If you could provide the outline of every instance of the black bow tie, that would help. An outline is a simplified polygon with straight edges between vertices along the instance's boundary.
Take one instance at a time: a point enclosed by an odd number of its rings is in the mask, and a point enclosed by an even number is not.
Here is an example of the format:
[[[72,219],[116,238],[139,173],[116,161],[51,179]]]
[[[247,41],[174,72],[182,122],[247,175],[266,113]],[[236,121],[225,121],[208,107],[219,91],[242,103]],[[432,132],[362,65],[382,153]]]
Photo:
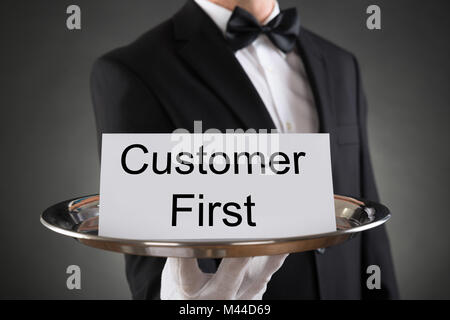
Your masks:
[[[290,51],[294,48],[300,29],[300,22],[295,8],[293,8],[281,11],[278,15],[265,25],[260,25],[254,16],[245,10],[236,6],[228,22],[225,36],[232,50],[236,51],[250,45],[261,33],[266,35],[279,49],[286,53]]]

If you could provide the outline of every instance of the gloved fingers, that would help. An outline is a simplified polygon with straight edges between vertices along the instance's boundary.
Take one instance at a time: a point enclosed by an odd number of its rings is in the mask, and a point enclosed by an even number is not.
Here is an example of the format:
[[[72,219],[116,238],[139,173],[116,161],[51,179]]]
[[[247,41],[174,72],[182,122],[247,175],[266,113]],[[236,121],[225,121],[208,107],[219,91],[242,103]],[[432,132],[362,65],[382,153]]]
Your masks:
[[[221,262],[217,271],[214,275],[212,279],[210,280],[211,286],[215,286],[221,291],[223,295],[222,299],[227,299],[234,298],[239,289],[241,285],[246,272],[252,258],[250,257],[246,257],[244,258],[224,258]]]
[[[288,254],[282,254],[282,255],[254,257],[251,262],[247,270],[240,289],[237,294],[237,298],[249,300],[254,299],[261,299],[272,276],[283,264]]]
[[[178,258],[168,258],[163,271],[161,287],[161,298],[184,299],[255,299],[261,299],[266,289],[267,284],[271,277],[281,266],[288,254],[284,255],[260,257],[232,258],[224,258],[215,274],[206,274],[202,272],[198,266],[196,259]]]
[[[279,255],[267,256],[255,257],[252,261],[252,263],[249,269],[250,272],[254,270],[259,271],[257,274],[251,275],[256,278],[265,281],[269,281],[272,276],[283,264],[285,260],[289,254],[283,254]]]
[[[160,296],[161,300],[176,299],[180,299],[180,297],[176,295],[179,285],[178,281],[178,276],[176,271],[178,266],[176,259],[172,258],[167,258],[164,267],[162,271],[161,280],[161,285]]]
[[[264,294],[267,288],[267,284],[265,281],[264,283],[260,283],[249,286],[245,286],[241,287],[236,295],[236,300],[262,300]]]
[[[175,281],[187,295],[195,295],[203,286],[209,278],[201,271],[195,258],[167,258],[166,265],[167,263],[173,276]]]

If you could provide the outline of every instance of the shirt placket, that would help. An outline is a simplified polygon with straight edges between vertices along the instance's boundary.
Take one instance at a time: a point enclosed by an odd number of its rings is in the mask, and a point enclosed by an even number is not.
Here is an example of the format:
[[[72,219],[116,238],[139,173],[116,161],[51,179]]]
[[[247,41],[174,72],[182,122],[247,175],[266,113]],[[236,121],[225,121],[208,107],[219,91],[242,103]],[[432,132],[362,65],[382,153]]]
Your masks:
[[[276,90],[275,68],[273,64],[270,60],[270,55],[267,50],[271,50],[264,42],[264,35],[255,40],[253,44],[251,44],[255,46],[256,57],[260,64],[263,71],[264,80],[265,80],[271,101],[272,114],[277,118],[273,119],[279,132],[286,133],[286,127],[281,117],[279,108],[277,104],[276,95],[274,91]]]

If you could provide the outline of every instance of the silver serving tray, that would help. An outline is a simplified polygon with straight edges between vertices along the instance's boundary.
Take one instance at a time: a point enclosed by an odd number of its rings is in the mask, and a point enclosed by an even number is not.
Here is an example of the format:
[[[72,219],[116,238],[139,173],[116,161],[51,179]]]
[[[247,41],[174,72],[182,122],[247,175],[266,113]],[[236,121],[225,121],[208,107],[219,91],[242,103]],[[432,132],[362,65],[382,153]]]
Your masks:
[[[129,254],[164,257],[207,258],[237,257],[271,255],[286,253],[300,252],[324,248],[339,244],[349,239],[357,233],[377,227],[386,222],[391,216],[388,209],[379,203],[342,196],[334,195],[337,230],[333,232],[297,237],[271,239],[231,240],[176,240],[172,241],[140,240],[135,240],[103,237],[98,235],[99,195],[91,195],[61,202],[50,207],[41,214],[41,223],[51,230],[66,236],[72,237],[84,244],[95,248]]]

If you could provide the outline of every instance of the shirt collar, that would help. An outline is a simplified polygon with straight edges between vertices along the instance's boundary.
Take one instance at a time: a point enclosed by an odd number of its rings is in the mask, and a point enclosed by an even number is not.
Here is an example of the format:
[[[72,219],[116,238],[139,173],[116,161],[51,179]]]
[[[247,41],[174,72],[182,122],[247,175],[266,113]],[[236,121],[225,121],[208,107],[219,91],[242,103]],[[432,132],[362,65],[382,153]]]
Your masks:
[[[215,23],[224,34],[225,34],[228,21],[231,17],[232,11],[229,10],[208,0],[194,0],[205,12]],[[280,13],[279,5],[276,0],[274,7],[270,15],[266,19],[263,23],[263,25],[267,23]]]

